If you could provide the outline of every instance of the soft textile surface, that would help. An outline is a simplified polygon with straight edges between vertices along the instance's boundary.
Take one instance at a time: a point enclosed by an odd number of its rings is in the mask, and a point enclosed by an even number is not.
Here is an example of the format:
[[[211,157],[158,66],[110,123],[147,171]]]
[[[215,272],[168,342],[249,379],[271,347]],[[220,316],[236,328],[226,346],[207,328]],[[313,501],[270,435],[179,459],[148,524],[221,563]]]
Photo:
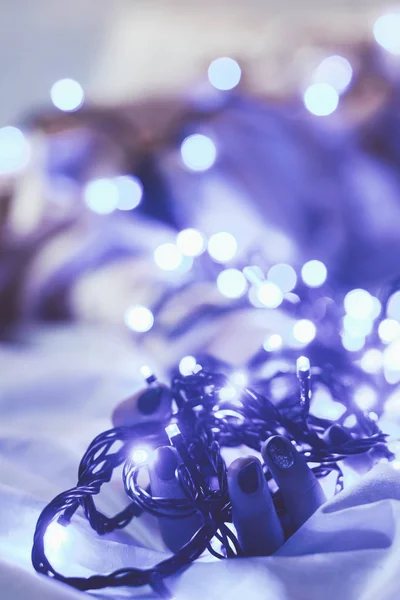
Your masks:
[[[1,412],[0,437],[0,598],[7,600],[71,600],[85,597],[73,589],[36,574],[30,563],[30,552],[35,523],[41,508],[59,492],[75,485],[78,462],[86,446],[97,433],[109,427],[111,410],[120,399],[140,387],[139,368],[146,358],[135,352],[130,342],[109,332],[67,328],[49,332],[45,330],[26,335],[22,343],[2,346],[0,350],[1,366],[0,400]],[[399,560],[400,552],[400,534],[396,527],[400,517],[400,475],[388,465],[378,465],[354,487],[342,493],[323,507],[272,557],[217,561],[207,559],[199,562],[167,582],[177,600],[222,598],[254,600],[320,600],[377,600],[398,599],[400,590]],[[164,552],[154,521],[147,517],[133,523],[128,531],[99,540],[82,519],[77,516],[63,545],[52,544],[50,558],[63,573],[87,575],[92,572],[106,572],[129,565],[149,565],[160,560]],[[121,482],[117,479],[103,490],[101,509],[110,514],[117,512],[127,502]],[[150,589],[112,590],[96,596],[107,598],[154,598]]]

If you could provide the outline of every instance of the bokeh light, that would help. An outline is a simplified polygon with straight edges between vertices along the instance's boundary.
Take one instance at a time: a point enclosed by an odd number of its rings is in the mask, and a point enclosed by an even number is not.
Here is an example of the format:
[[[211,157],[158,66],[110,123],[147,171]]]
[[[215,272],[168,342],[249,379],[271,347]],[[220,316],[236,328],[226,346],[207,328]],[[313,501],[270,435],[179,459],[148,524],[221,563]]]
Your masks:
[[[291,266],[287,264],[282,263],[274,265],[269,269],[267,277],[269,281],[271,281],[279,287],[283,293],[287,293],[292,291],[295,287],[297,282],[297,276],[295,270]]]
[[[367,385],[360,385],[355,391],[354,396],[354,400],[360,409],[367,411],[373,407],[377,403],[378,397],[376,390],[372,387]]]
[[[392,12],[383,15],[376,20],[373,30],[375,39],[379,45],[389,52],[395,55],[400,55],[400,12]]]
[[[345,57],[338,55],[333,55],[324,59],[315,70],[313,74],[313,83],[323,83],[331,85],[338,93],[343,92],[349,85],[352,79],[353,71],[351,64]]]
[[[308,287],[315,288],[322,286],[325,282],[327,278],[327,269],[323,262],[316,260],[310,260],[304,264],[301,270],[301,275],[304,282]]]
[[[308,87],[304,94],[304,103],[308,111],[316,116],[327,116],[333,113],[337,109],[339,101],[339,97],[338,93],[332,85],[325,83],[315,83]]]
[[[366,290],[360,289],[356,289],[347,293],[344,299],[344,307],[347,314],[354,319],[363,319],[370,318],[374,311],[375,306],[374,299]]]
[[[154,317],[150,309],[144,306],[136,305],[128,308],[125,314],[125,323],[129,329],[133,331],[143,333],[149,331],[152,327],[154,323]]]
[[[193,356],[189,355],[182,358],[179,363],[179,372],[180,372],[182,376],[187,376],[193,374],[195,370],[197,363],[196,358]]]
[[[208,69],[208,77],[211,84],[217,89],[225,91],[230,90],[237,86],[241,78],[241,70],[239,64],[231,58],[227,57],[222,57],[214,60],[210,65]]]
[[[205,248],[205,241],[204,237],[198,230],[191,228],[187,228],[178,233],[176,240],[176,244],[178,248],[183,255],[192,257],[201,255]]]
[[[383,354],[379,349],[375,348],[371,348],[365,352],[361,359],[360,364],[361,368],[366,372],[370,374],[375,374],[379,373],[382,368],[383,364]]]
[[[316,334],[316,328],[313,322],[309,320],[305,319],[301,319],[294,324],[293,329],[293,335],[296,340],[304,344],[308,344],[315,338]]]
[[[165,243],[158,246],[155,250],[153,255],[155,262],[157,266],[164,270],[168,271],[172,271],[176,270],[180,267],[183,262],[183,255],[175,244],[171,243]]]
[[[360,350],[364,347],[365,343],[365,336],[359,335],[361,336],[355,336],[350,333],[345,331],[342,337],[342,341],[343,347],[347,350],[351,352],[356,352]]]
[[[227,232],[220,232],[211,236],[208,243],[208,252],[215,262],[224,263],[230,261],[235,255],[237,251],[237,242],[235,237],[231,234]]]
[[[62,111],[71,112],[78,110],[82,105],[84,101],[84,93],[82,88],[78,82],[72,79],[66,78],[53,83],[50,93],[53,104]]]
[[[228,386],[230,385],[223,387],[222,387],[219,392],[219,399],[222,401],[226,401],[226,402],[235,400],[239,396],[239,392],[238,391],[234,386]]]
[[[138,448],[135,448],[131,453],[131,457],[133,461],[137,464],[143,464],[147,463],[150,456],[150,452],[149,449],[142,447]]]
[[[343,319],[343,327],[346,332],[347,333],[354,337],[366,336],[366,335],[370,334],[373,328],[373,323],[372,319],[368,318],[362,319],[357,319],[346,314]]]
[[[112,181],[117,188],[118,196],[117,208],[120,210],[133,210],[140,204],[143,194],[143,186],[141,182],[137,177],[130,175],[122,175],[113,178]]]
[[[277,334],[271,334],[273,335],[268,336],[264,342],[263,344],[263,348],[268,352],[272,352],[277,350],[281,348],[283,344],[283,341],[281,335]]]
[[[68,532],[66,527],[60,524],[56,521],[52,521],[49,525],[44,536],[44,542],[46,554],[53,556],[59,553],[61,548],[66,542],[68,538]]]
[[[242,272],[234,268],[230,268],[223,271],[218,275],[217,280],[217,285],[220,292],[225,296],[232,299],[241,297],[246,292],[247,286],[247,281]]]
[[[113,180],[106,178],[100,178],[88,182],[85,186],[83,192],[84,200],[86,204],[92,211],[102,215],[109,214],[117,209],[119,201],[119,192],[118,187]]]
[[[400,321],[400,291],[396,291],[396,292],[392,294],[388,301],[386,313],[387,317]]]
[[[216,157],[216,148],[213,141],[207,136],[200,134],[193,134],[184,140],[181,146],[181,154],[184,164],[189,168],[196,171],[204,171],[210,168],[214,164]]]
[[[378,334],[380,338],[383,343],[387,344],[391,342],[400,337],[400,324],[397,320],[393,319],[385,319],[378,325]]]
[[[270,281],[263,281],[257,288],[257,297],[260,303],[264,306],[268,308],[276,308],[282,303],[283,299],[283,295],[281,289],[274,283]]]
[[[28,164],[30,157],[30,146],[22,131],[15,127],[7,126],[0,129],[0,175],[12,174],[17,172],[24,168]]]

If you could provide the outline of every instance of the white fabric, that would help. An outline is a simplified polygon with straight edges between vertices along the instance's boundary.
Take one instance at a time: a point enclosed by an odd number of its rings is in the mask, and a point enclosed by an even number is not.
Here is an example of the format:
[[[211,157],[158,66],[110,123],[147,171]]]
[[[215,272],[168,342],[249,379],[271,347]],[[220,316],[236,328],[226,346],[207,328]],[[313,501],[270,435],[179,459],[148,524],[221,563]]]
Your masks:
[[[81,593],[35,573],[30,562],[31,543],[36,520],[40,511],[57,493],[75,485],[78,461],[92,437],[110,426],[109,416],[117,401],[140,386],[139,367],[147,358],[134,353],[130,341],[117,337],[115,333],[67,328],[52,332],[43,331],[26,337],[21,345],[5,345],[0,349],[1,369],[0,398],[1,415],[0,434],[0,598],[6,600],[72,600],[84,597]],[[339,495],[316,513],[273,557],[215,561],[200,561],[167,582],[177,600],[211,600],[224,598],[254,600],[381,600],[398,599],[400,590],[399,558],[400,554],[400,475],[388,465],[379,465],[355,487]],[[147,517],[134,522],[127,531],[100,539],[87,526],[82,518],[75,517],[64,544],[49,557],[62,572],[69,575],[87,575],[92,572],[106,572],[129,565],[149,565],[160,560],[163,550],[153,519]],[[105,487],[100,506],[107,513],[115,513],[128,502],[118,477],[111,485]],[[137,590],[125,589],[95,593],[98,598],[154,598],[150,589],[143,588]]]

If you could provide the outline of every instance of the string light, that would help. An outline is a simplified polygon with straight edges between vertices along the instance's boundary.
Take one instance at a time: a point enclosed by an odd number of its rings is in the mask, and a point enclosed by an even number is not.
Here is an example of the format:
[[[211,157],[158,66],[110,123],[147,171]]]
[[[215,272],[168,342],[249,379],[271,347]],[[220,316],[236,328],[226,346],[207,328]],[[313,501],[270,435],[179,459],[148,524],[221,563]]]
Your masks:
[[[354,400],[356,403],[362,410],[367,411],[375,405],[378,399],[376,390],[371,387],[367,385],[362,385],[357,388],[354,394]]]
[[[283,295],[281,289],[274,283],[270,281],[263,281],[257,288],[257,297],[260,303],[264,306],[268,308],[276,308],[282,303],[283,299]]]
[[[164,243],[157,247],[154,252],[154,259],[157,266],[164,270],[169,271],[173,271],[178,269],[182,265],[183,261],[183,255],[175,244],[171,243]]]
[[[317,116],[327,116],[333,113],[337,109],[339,102],[339,97],[338,93],[333,86],[326,83],[315,83],[308,87],[304,94],[304,103],[308,111]]]
[[[373,297],[366,290],[360,289],[356,289],[347,293],[344,299],[344,307],[347,314],[354,319],[366,319],[370,318],[374,311],[375,306]]]
[[[78,110],[82,105],[84,101],[84,93],[82,88],[78,82],[72,79],[66,78],[53,83],[50,93],[53,104],[59,109],[66,112],[72,112]]]
[[[124,211],[132,210],[138,207],[141,202],[143,195],[143,186],[140,180],[136,177],[129,175],[116,176],[113,180],[112,180],[116,187],[118,195],[117,208]]]
[[[392,12],[383,15],[376,20],[373,30],[375,39],[379,45],[389,52],[395,55],[400,55],[400,12]]]
[[[205,249],[205,240],[202,234],[197,230],[192,228],[188,228],[178,233],[176,241],[176,244],[181,253],[186,256],[193,257],[201,255]]]
[[[216,159],[216,148],[213,141],[207,136],[200,134],[193,134],[184,140],[181,147],[181,153],[182,159],[185,165],[192,170],[197,171],[204,171],[210,168],[214,163]]]
[[[67,528],[55,521],[53,521],[48,527],[44,536],[44,542],[46,550],[49,555],[55,556],[59,553],[61,548],[66,542],[68,538],[68,533]]]
[[[364,347],[365,343],[365,336],[359,335],[361,336],[355,336],[346,332],[342,336],[342,343],[344,348],[350,352],[356,352],[360,350]]]
[[[144,464],[148,462],[150,455],[150,451],[146,448],[140,447],[142,448],[137,448],[133,450],[131,456],[132,456],[132,460],[137,464]]]
[[[314,83],[323,83],[331,85],[337,92],[342,93],[350,85],[353,75],[353,70],[349,61],[342,56],[334,55],[326,58],[322,61],[313,73],[313,79]]]
[[[240,298],[246,292],[247,286],[247,282],[242,272],[237,269],[231,268],[223,271],[218,275],[217,280],[217,286],[220,292],[225,296],[232,299],[236,298]]]
[[[362,369],[366,372],[371,374],[375,374],[379,373],[382,368],[383,364],[383,356],[381,351],[375,348],[371,348],[365,352],[361,359],[360,364]]]
[[[144,306],[139,305],[133,306],[128,309],[125,314],[125,322],[128,328],[133,331],[143,333],[149,331],[153,327],[154,321],[154,317],[150,309]]]
[[[193,356],[189,355],[184,357],[180,360],[179,366],[179,370],[181,374],[181,375],[186,376],[190,375],[194,373],[197,362],[196,358]]]
[[[219,232],[212,235],[209,240],[207,249],[209,254],[215,262],[224,263],[228,262],[233,259],[236,254],[237,250],[237,242],[234,236],[227,232]]]
[[[263,348],[268,352],[272,352],[278,350],[282,347],[283,342],[282,337],[278,334],[272,334],[265,340],[263,344]]]
[[[354,337],[364,337],[368,335],[372,331],[373,327],[373,323],[372,319],[367,318],[361,319],[355,318],[347,314],[343,317],[343,327],[346,332],[350,335]]]
[[[222,57],[214,60],[210,65],[208,69],[208,77],[210,82],[216,89],[225,91],[233,89],[239,84],[241,77],[241,70],[239,64],[231,58],[226,57]]]
[[[397,320],[393,319],[385,319],[378,325],[378,333],[380,338],[383,343],[387,344],[391,342],[400,337],[400,324]]]
[[[15,127],[7,126],[0,129],[0,175],[5,175],[17,173],[24,168],[28,164],[30,157],[30,148],[29,144],[21,130]]]
[[[273,282],[280,288],[283,293],[287,293],[292,291],[295,287],[297,282],[297,276],[295,270],[290,265],[282,263],[274,265],[269,269],[267,277],[269,281]]]
[[[315,338],[316,334],[316,328],[313,322],[309,320],[305,319],[301,319],[294,324],[293,329],[293,335],[296,340],[304,344],[308,344]]]
[[[400,291],[397,291],[393,294],[392,294],[389,300],[387,305],[386,312],[387,317],[400,321]]]
[[[111,214],[110,213],[117,209],[119,201],[119,191],[117,185],[113,180],[105,178],[100,178],[88,182],[85,186],[83,192],[85,204],[94,212],[101,215]]]
[[[323,262],[316,260],[310,260],[304,264],[301,270],[301,275],[304,282],[308,287],[315,288],[321,287],[325,282],[327,278],[327,269]]]

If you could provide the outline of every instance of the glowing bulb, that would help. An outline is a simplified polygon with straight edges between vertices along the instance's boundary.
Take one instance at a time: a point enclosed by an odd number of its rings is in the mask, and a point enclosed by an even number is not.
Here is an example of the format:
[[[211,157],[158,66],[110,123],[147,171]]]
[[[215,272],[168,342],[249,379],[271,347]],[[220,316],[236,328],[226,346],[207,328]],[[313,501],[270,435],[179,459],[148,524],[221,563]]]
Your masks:
[[[221,401],[231,401],[235,400],[238,396],[238,391],[232,386],[226,386],[222,388],[221,388],[219,392],[219,397]]]
[[[160,268],[167,271],[171,271],[176,270],[182,265],[183,261],[183,255],[175,244],[171,243],[164,243],[157,247],[155,251],[153,256],[156,263]]]
[[[23,133],[18,128],[10,126],[0,128],[0,175],[16,173],[22,169],[28,164],[30,156],[30,146]]]
[[[138,305],[137,306],[133,306],[128,309],[125,314],[125,322],[128,328],[133,331],[142,333],[149,331],[152,327],[154,323],[154,317],[151,311],[147,307]]]
[[[120,210],[133,210],[140,204],[143,194],[143,186],[140,180],[136,177],[129,175],[122,175],[112,179],[112,181],[116,187],[118,195],[117,208]]]
[[[323,60],[314,72],[313,77],[314,83],[324,83],[329,84],[339,93],[343,92],[349,85],[352,79],[353,74],[353,70],[349,61],[344,57],[337,55],[327,57]]]
[[[337,109],[339,101],[339,97],[338,93],[332,85],[325,83],[315,83],[308,87],[304,95],[304,103],[308,111],[317,116],[327,116],[333,113]]]
[[[357,419],[355,415],[353,414],[346,417],[346,418],[343,423],[343,424],[346,428],[350,428],[354,427],[357,423]]]
[[[82,88],[78,82],[72,79],[65,78],[67,79],[62,79],[54,83],[50,93],[53,104],[62,111],[70,112],[75,111],[81,107],[84,101],[84,93]]]
[[[379,17],[375,24],[373,31],[375,39],[379,45],[389,52],[395,55],[400,55],[400,13],[388,13]]]
[[[204,238],[200,232],[192,228],[188,228],[178,233],[176,240],[176,244],[178,248],[183,255],[192,257],[201,255],[205,248],[205,242]]]
[[[361,410],[367,411],[375,405],[378,399],[376,390],[371,387],[366,385],[363,385],[358,387],[355,391],[354,396],[354,400]]]
[[[267,352],[271,352],[277,350],[281,348],[283,343],[282,337],[278,334],[273,334],[267,338],[264,342],[263,347]]]
[[[99,179],[93,180],[87,183],[84,189],[84,199],[87,206],[94,212],[101,214],[109,214],[115,210],[118,206],[119,199],[118,186],[110,179],[103,178],[105,179]]]
[[[181,374],[181,375],[186,376],[191,375],[193,374],[197,364],[196,358],[193,356],[188,355],[188,356],[183,357],[180,361],[179,366],[179,370]]]
[[[310,260],[304,264],[301,271],[301,275],[304,282],[308,287],[315,288],[322,286],[325,282],[327,278],[327,269],[323,262],[316,260]]]
[[[248,384],[249,378],[248,374],[244,371],[236,371],[230,375],[230,381],[235,385],[239,387],[244,387]]]
[[[204,171],[210,168],[214,164],[216,157],[216,148],[213,141],[207,136],[200,134],[193,134],[184,140],[181,146],[181,154],[184,164],[189,168],[196,171]]]
[[[60,524],[56,521],[52,521],[48,526],[44,536],[44,541],[46,553],[55,555],[54,554],[58,553],[67,540],[68,536],[67,528]]]
[[[180,435],[181,433],[179,428],[177,424],[175,423],[168,425],[165,429],[169,439],[171,440],[175,437]]]
[[[400,470],[400,460],[394,460],[391,464],[393,469],[398,470]]]
[[[208,71],[208,77],[210,82],[216,89],[223,90],[230,90],[237,86],[241,78],[241,71],[240,67],[236,61],[227,57],[222,57],[213,61],[210,65]]]
[[[140,369],[141,374],[144,379],[147,379],[153,375],[153,372],[151,368],[147,365],[143,365]]]
[[[309,320],[305,319],[301,319],[294,324],[293,329],[293,334],[295,339],[300,342],[304,344],[308,344],[315,338],[316,334],[316,328],[313,322]]]
[[[310,361],[308,357],[302,356],[297,359],[296,365],[297,369],[297,373],[310,371],[311,366],[310,365]]]
[[[344,299],[344,307],[347,314],[354,319],[365,319],[370,318],[374,311],[375,305],[373,297],[366,290],[360,289],[356,289],[347,293]]]
[[[233,299],[241,297],[246,292],[247,286],[247,282],[242,272],[234,268],[230,268],[223,271],[218,275],[217,280],[217,286],[220,292],[225,296]]]
[[[392,294],[388,302],[387,309],[386,313],[389,318],[395,319],[400,322],[400,291],[396,291],[396,292]]]
[[[149,450],[145,448],[137,448],[132,451],[131,456],[133,461],[137,464],[143,464],[147,463],[149,458],[150,454]]]
[[[211,236],[208,243],[208,252],[215,262],[224,263],[230,261],[235,255],[237,251],[237,242],[234,236],[227,232],[220,232]]]
[[[297,276],[295,270],[290,265],[282,263],[283,264],[278,264],[271,267],[268,272],[268,280],[276,284],[280,288],[283,293],[287,293],[292,291],[295,287],[297,282]]]
[[[381,351],[375,348],[371,348],[365,352],[360,362],[361,367],[364,371],[368,373],[373,374],[379,373],[383,365],[383,356]]]
[[[400,337],[400,324],[397,320],[391,319],[385,319],[378,325],[378,333],[380,338],[382,342],[386,344],[391,342]]]
[[[361,350],[365,344],[365,336],[354,336],[346,331],[342,337],[342,343],[344,348],[349,351],[354,352]]]
[[[264,281],[258,286],[257,291],[257,297],[260,303],[264,306],[270,308],[276,308],[282,303],[283,299],[283,295],[281,289],[274,283],[270,281]]]

